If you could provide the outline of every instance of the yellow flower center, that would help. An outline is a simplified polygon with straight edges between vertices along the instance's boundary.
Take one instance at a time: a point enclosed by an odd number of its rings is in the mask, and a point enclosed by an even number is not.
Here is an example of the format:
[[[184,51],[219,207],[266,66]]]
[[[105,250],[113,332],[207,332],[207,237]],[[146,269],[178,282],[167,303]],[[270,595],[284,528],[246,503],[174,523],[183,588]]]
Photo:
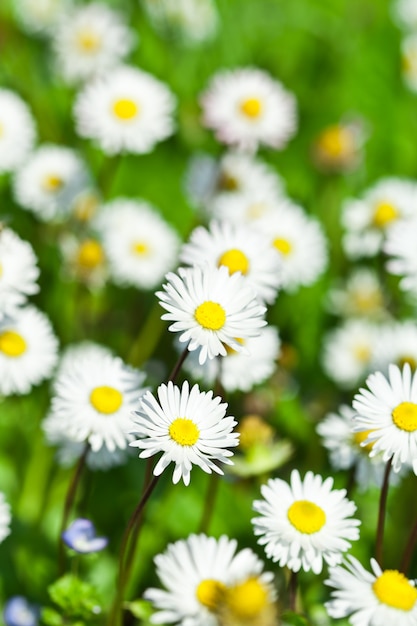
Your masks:
[[[259,202],[257,203],[252,204],[247,208],[246,213],[247,217],[251,220],[255,220],[260,218],[265,214],[267,207],[265,203]]]
[[[218,188],[223,191],[236,191],[239,187],[239,183],[237,179],[233,176],[224,171],[220,176],[218,183]]]
[[[381,292],[377,290],[372,291],[359,291],[353,294],[352,298],[354,307],[358,311],[362,313],[370,313],[379,309],[382,305],[383,300]]]
[[[113,103],[113,111],[116,116],[121,120],[127,121],[131,120],[137,116],[139,112],[139,107],[137,103],[132,100],[128,99],[119,99]]]
[[[376,205],[373,217],[373,222],[376,227],[382,229],[390,223],[395,220],[399,217],[399,213],[396,207],[392,203],[382,201]]]
[[[413,432],[417,430],[417,404],[409,402],[401,402],[397,407],[393,409],[392,414],[392,418],[394,423],[398,428],[407,432]]]
[[[231,355],[239,353],[238,352],[238,351],[228,345],[224,344],[223,344],[226,350],[227,355]],[[246,344],[245,343],[244,339],[240,338],[235,338],[235,341],[242,345]]]
[[[196,594],[197,598],[200,603],[211,611],[214,611],[218,605],[223,595],[226,588],[222,582],[212,579],[206,579],[200,582],[196,590]]]
[[[376,579],[372,586],[374,592],[379,601],[391,607],[405,611],[411,611],[415,605],[417,598],[417,590],[408,580],[404,575],[396,570],[386,570]]]
[[[240,438],[239,445],[242,450],[247,450],[258,444],[265,445],[272,441],[274,432],[272,427],[259,415],[254,414],[245,416],[241,421],[239,425]]]
[[[417,362],[415,358],[411,356],[403,355],[403,356],[399,358],[397,362],[400,368],[402,369],[405,364],[409,365],[411,369],[416,369],[417,367]]]
[[[282,254],[285,256],[289,255],[291,252],[293,247],[291,243],[287,239],[281,238],[276,238],[273,242],[274,247]]]
[[[361,363],[367,363],[369,360],[371,356],[371,350],[369,346],[365,345],[361,344],[363,345],[358,345],[353,347],[353,353],[356,359]]]
[[[249,261],[247,257],[241,250],[237,249],[231,249],[222,254],[218,261],[218,267],[223,266],[221,265],[228,267],[230,275],[236,272],[240,272],[244,275],[248,274],[249,268]]]
[[[226,605],[236,618],[243,620],[253,619],[264,610],[268,602],[268,591],[258,578],[252,577],[242,583],[229,587],[226,592],[225,599]]]
[[[115,388],[108,386],[101,386],[94,388],[90,395],[90,402],[97,411],[104,414],[111,414],[116,412],[121,407],[123,400],[122,394]]]
[[[248,98],[240,103],[240,109],[243,114],[248,117],[254,119],[258,118],[262,114],[263,106],[261,101],[257,98]]]
[[[139,241],[136,242],[132,244],[132,250],[137,256],[142,256],[146,255],[149,251],[149,247],[146,243]]]
[[[103,263],[104,258],[104,254],[103,249],[101,245],[98,241],[92,239],[88,239],[81,244],[78,250],[77,258],[77,262],[80,267],[84,269],[91,270],[99,266]]]
[[[9,357],[19,357],[26,352],[27,346],[25,339],[21,335],[14,331],[10,330],[7,330],[0,333],[0,351],[4,354]]]
[[[312,534],[318,532],[324,525],[326,521],[326,515],[322,508],[314,503],[307,500],[297,500],[289,508],[287,514],[290,523],[300,532],[306,534]]]
[[[352,132],[348,129],[339,125],[333,125],[324,130],[318,139],[318,147],[331,159],[337,159],[346,155],[349,155],[354,149],[354,138]]]
[[[171,424],[169,428],[169,432],[170,436],[174,441],[182,446],[192,446],[198,441],[200,433],[199,429],[193,421],[187,418],[176,418]]]
[[[370,452],[371,451],[373,447],[375,442],[371,442],[365,445],[366,446],[361,446],[361,443],[365,441],[370,433],[375,431],[371,430],[368,430],[364,431],[354,432],[353,437],[354,441],[360,449],[362,451],[366,451]]]
[[[98,34],[89,29],[84,29],[77,34],[76,38],[76,42],[77,46],[82,52],[89,53],[93,53],[97,51],[101,46],[101,39]]]
[[[64,183],[62,178],[56,175],[51,174],[46,176],[45,176],[43,180],[42,185],[45,191],[53,193],[59,191],[63,187]]]
[[[212,301],[205,301],[196,308],[194,315],[196,320],[203,328],[216,331],[222,328],[226,321],[226,312],[220,304]]]
[[[88,192],[83,194],[75,200],[73,211],[76,219],[82,222],[87,222],[93,217],[96,212],[98,208],[99,202],[97,197],[94,193]]]

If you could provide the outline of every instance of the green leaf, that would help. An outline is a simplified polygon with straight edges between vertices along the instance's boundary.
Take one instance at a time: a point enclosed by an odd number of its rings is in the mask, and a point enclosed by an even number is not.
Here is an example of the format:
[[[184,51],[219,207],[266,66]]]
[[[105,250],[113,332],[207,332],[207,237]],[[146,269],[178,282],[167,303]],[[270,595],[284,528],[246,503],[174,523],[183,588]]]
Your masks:
[[[65,617],[72,618],[81,618],[81,620],[88,620],[95,619],[102,611],[95,588],[91,585],[82,581],[70,574],[68,574],[58,580],[49,587],[48,591],[53,602],[61,608]]]

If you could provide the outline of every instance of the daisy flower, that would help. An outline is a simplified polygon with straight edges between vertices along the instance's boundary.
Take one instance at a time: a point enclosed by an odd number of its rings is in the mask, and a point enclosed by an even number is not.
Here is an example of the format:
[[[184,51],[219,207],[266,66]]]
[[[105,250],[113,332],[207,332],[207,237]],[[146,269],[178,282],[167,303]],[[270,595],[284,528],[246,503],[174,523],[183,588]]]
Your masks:
[[[270,304],[275,300],[280,283],[281,256],[276,250],[269,247],[267,237],[245,225],[238,226],[227,222],[211,222],[209,229],[199,226],[191,233],[189,241],[183,245],[180,255],[180,261],[189,266],[194,266],[207,264],[211,267],[226,266],[231,274],[239,271],[245,279],[246,284],[252,288],[260,301]]]
[[[372,370],[378,370],[387,373],[389,364],[397,364],[401,369],[405,363],[408,363],[413,371],[417,369],[417,326],[414,320],[405,320],[402,322],[395,322],[382,326],[380,330],[378,340],[375,345],[372,363]]]
[[[121,359],[112,355],[106,348],[92,344],[81,344],[67,353],[60,367],[54,383],[54,393],[51,406],[51,411],[43,426],[45,431],[56,432],[56,422],[61,422],[68,441],[88,443],[94,453],[106,448],[111,454],[119,449],[124,450],[133,438],[129,434],[132,424],[131,413],[144,390],[142,384],[146,375],[125,365]]]
[[[333,588],[331,600],[325,604],[329,616],[333,618],[349,617],[349,623],[355,626],[385,626],[390,623],[399,626],[414,626],[417,622],[417,591],[414,580],[408,580],[404,574],[396,570],[382,570],[375,559],[371,559],[372,572],[365,570],[358,560],[349,555],[343,565],[330,568],[329,577],[324,583]]]
[[[0,89],[0,173],[12,171],[21,165],[32,149],[35,141],[36,133],[33,117],[26,103],[15,93],[6,89]]]
[[[359,319],[346,320],[340,327],[327,333],[324,338],[323,345],[322,362],[323,368],[329,378],[342,388],[351,388],[355,386],[369,373],[379,332],[379,327],[370,321]]]
[[[81,80],[85,80],[106,72],[117,65],[130,51],[133,45],[133,36],[131,30],[127,27],[121,14],[100,2],[94,2],[85,6],[73,8],[72,12],[67,12],[54,31],[53,42],[53,47],[58,68],[65,79],[71,83]]]
[[[400,26],[408,30],[412,31],[417,29],[417,0],[396,0],[393,6],[393,13],[394,17]]]
[[[172,118],[175,102],[174,96],[164,84],[149,74],[133,67],[123,66],[115,69],[106,77],[100,78],[88,84],[79,94],[75,103],[74,112],[77,131],[80,136],[95,140],[106,154],[113,155],[121,152],[142,153],[149,153],[157,142],[164,140],[173,133],[174,125]]]
[[[417,372],[412,373],[410,366],[407,362],[401,370],[398,366],[391,364],[388,369],[388,379],[380,372],[373,373],[367,378],[366,382],[368,389],[361,389],[359,393],[354,396],[353,407],[356,413],[355,418],[355,431],[369,431],[364,444],[373,444],[370,453],[371,458],[382,451],[385,463],[391,460],[394,471],[399,472],[403,464],[412,465],[414,473],[417,474]]]
[[[295,572],[301,569],[319,574],[323,569],[323,561],[332,566],[342,561],[342,553],[349,549],[352,541],[359,538],[359,521],[350,517],[356,510],[355,504],[345,498],[346,490],[333,490],[333,478],[323,480],[321,476],[308,472],[302,482],[298,470],[292,470],[290,485],[280,479],[271,479],[260,489],[264,499],[255,501],[253,507],[262,516],[252,519],[255,535],[259,536],[258,543],[265,546],[265,551],[268,557]]]
[[[24,241],[15,233],[10,229],[4,227],[0,229],[0,322],[5,315],[13,315],[17,308],[25,303],[27,297],[39,291],[39,288],[36,282],[39,276],[39,270],[37,266],[37,260],[32,248],[28,242]]]
[[[323,129],[316,138],[313,148],[313,158],[318,168],[326,172],[347,172],[357,167],[361,161],[362,157],[362,149],[365,138],[365,131],[363,123],[359,120],[352,120],[333,124]]]
[[[162,286],[164,290],[156,293],[162,307],[168,311],[161,318],[174,322],[169,327],[169,331],[181,333],[178,341],[187,343],[187,349],[191,351],[199,349],[199,363],[204,364],[207,359],[211,359],[218,355],[226,356],[226,346],[237,351],[248,352],[242,343],[246,338],[259,335],[259,329],[267,323],[262,317],[266,309],[258,303],[253,292],[245,283],[240,273],[229,274],[229,270],[224,266],[213,268],[206,267],[179,268],[178,274],[170,273],[166,276],[167,283]]]
[[[71,3],[71,0],[14,0],[12,7],[14,10],[17,18],[24,30],[30,34],[43,36],[52,34],[60,18]]]
[[[244,614],[239,616],[246,619],[276,598],[272,586],[273,574],[263,571],[263,564],[253,552],[247,548],[237,552],[237,542],[223,535],[218,539],[202,535],[191,535],[186,539],[169,544],[165,552],[156,556],[154,560],[158,576],[164,589],[150,588],[145,591],[144,597],[151,602],[157,610],[151,618],[151,622],[156,624],[171,623],[181,626],[217,626],[218,622],[216,613],[226,600],[231,608]]]
[[[218,25],[218,15],[213,0],[143,0],[143,4],[156,30],[166,35],[172,35],[184,43],[190,45],[195,45],[210,39],[215,35]]]
[[[214,76],[201,98],[204,125],[215,131],[216,138],[221,142],[243,150],[255,152],[261,143],[276,149],[283,148],[296,131],[297,125],[296,104],[294,96],[283,88],[281,84],[270,77],[268,73],[256,68],[242,68],[242,69],[222,71]]]
[[[6,501],[4,494],[0,491],[0,543],[3,542],[6,537],[10,534],[10,530],[11,516],[10,505]]]
[[[58,343],[48,319],[45,315],[32,306],[27,306],[15,312],[12,318],[6,318],[0,322],[0,393],[6,396],[13,394],[27,394],[33,386],[50,377],[57,360]]]
[[[42,220],[46,221],[67,215],[74,198],[87,183],[88,175],[84,163],[72,149],[51,144],[42,146],[36,150],[16,174],[14,180],[14,194],[16,202],[24,208],[34,213]]]
[[[104,249],[109,261],[110,274],[116,283],[122,286],[132,285],[140,289],[152,289],[160,285],[166,273],[177,264],[177,258],[180,240],[175,231],[157,212],[148,202],[119,198],[107,204],[97,221],[97,228],[102,236]]]
[[[386,312],[384,304],[385,299],[382,285],[376,273],[372,270],[364,267],[360,267],[353,270],[344,285],[331,288],[328,293],[327,307],[332,314],[340,315],[344,317],[382,317]]]
[[[384,247],[385,252],[390,258],[387,263],[387,270],[392,273],[403,277],[400,282],[400,286],[404,291],[409,292],[413,297],[417,296],[417,247],[415,244],[417,233],[417,216],[412,219],[405,220],[393,226],[388,235]]]
[[[204,365],[198,364],[198,355],[195,351],[185,361],[182,368],[195,378],[202,379],[206,384],[213,385],[217,379],[226,391],[232,392],[238,390],[249,392],[254,386],[267,380],[275,371],[280,351],[281,344],[277,329],[272,326],[266,326],[260,330],[259,336],[240,341],[247,348],[249,355],[227,348],[227,356],[205,361]]]
[[[301,286],[308,286],[315,282],[325,269],[327,264],[327,244],[320,224],[312,218],[306,215],[302,209],[290,201],[286,200],[277,205],[274,211],[269,213],[262,218],[256,221],[256,228],[267,236],[272,247],[280,253],[282,260],[282,289],[292,292]]]
[[[373,256],[381,250],[383,243],[388,232],[397,221],[416,214],[415,206],[417,201],[417,186],[414,182],[407,180],[393,178],[381,180],[371,188],[358,200],[347,200],[342,209],[342,222],[346,232],[342,243],[349,258],[357,258],[367,256]]]
[[[108,271],[107,260],[102,243],[97,237],[93,235],[81,238],[75,236],[70,233],[65,233],[59,242],[60,247],[64,261],[64,270],[71,278],[81,282],[93,289],[97,289],[103,286],[108,277]]]
[[[186,380],[181,389],[170,382],[159,386],[157,392],[158,400],[149,391],[142,397],[134,418],[134,431],[140,438],[130,443],[131,447],[137,447],[143,450],[140,454],[139,458],[148,458],[159,453],[163,453],[154,469],[154,475],[159,476],[171,462],[175,463],[172,483],[177,484],[181,478],[185,485],[189,485],[192,466],[197,465],[207,473],[214,471],[220,474],[224,473],[212,460],[228,464],[232,464],[229,458],[233,453],[225,448],[238,446],[238,433],[233,433],[232,429],[237,423],[233,417],[225,417],[227,403],[221,403],[221,397],[214,397],[212,392],[200,392],[198,385],[194,385],[190,390]]]

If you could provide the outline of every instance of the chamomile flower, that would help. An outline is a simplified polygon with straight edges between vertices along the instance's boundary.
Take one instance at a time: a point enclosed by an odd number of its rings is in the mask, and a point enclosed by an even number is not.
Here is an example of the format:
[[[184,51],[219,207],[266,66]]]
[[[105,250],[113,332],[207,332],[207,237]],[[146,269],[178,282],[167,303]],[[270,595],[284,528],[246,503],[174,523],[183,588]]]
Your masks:
[[[347,617],[350,624],[354,626],[385,626],[390,623],[399,626],[414,626],[417,622],[417,591],[414,580],[408,580],[404,574],[396,570],[382,570],[375,559],[371,559],[372,572],[365,570],[358,560],[349,555],[343,565],[329,568],[329,577],[324,583],[333,588],[332,599],[325,604],[329,616],[336,619]]]
[[[327,307],[332,313],[346,317],[369,317],[374,318],[383,317],[386,312],[384,305],[384,294],[382,285],[376,273],[370,269],[363,267],[352,271],[345,284],[341,286],[336,286],[329,290],[328,296]]]
[[[405,320],[401,322],[394,322],[382,326],[374,349],[372,365],[372,370],[378,370],[384,373],[388,371],[389,364],[397,364],[401,369],[405,363],[408,363],[413,371],[417,369],[417,326],[414,320]]]
[[[15,0],[12,5],[18,20],[25,31],[31,34],[43,36],[52,34],[60,18],[71,4],[71,0]]]
[[[84,164],[80,158],[72,149],[52,144],[42,146],[36,150],[17,173],[14,179],[14,193],[16,202],[26,209],[36,214],[40,219],[45,221],[66,216],[68,213],[74,198],[87,183],[88,175]]]
[[[256,68],[243,68],[232,71],[226,70],[215,75],[201,98],[204,125],[214,130],[218,140],[225,144],[235,146],[240,149],[255,152],[261,143],[276,149],[282,149],[297,130],[296,102],[293,95],[284,89],[280,83],[272,78],[265,72]]]
[[[191,233],[189,241],[183,245],[180,255],[180,261],[187,265],[194,266],[207,264],[211,267],[226,266],[231,274],[239,272],[245,277],[245,281],[255,292],[259,300],[270,304],[275,300],[280,283],[281,255],[268,246],[269,241],[267,237],[245,225],[238,226],[227,222],[211,222],[209,229],[199,226]]]
[[[224,472],[212,461],[219,461],[226,464],[232,464],[229,458],[234,454],[226,448],[237,446],[239,434],[231,431],[237,422],[231,417],[225,417],[227,404],[221,402],[221,397],[214,397],[212,392],[201,392],[196,384],[190,389],[186,380],[181,389],[170,382],[159,386],[157,393],[158,398],[148,391],[141,399],[139,407],[134,416],[134,431],[140,438],[130,443],[131,447],[137,447],[143,450],[140,454],[139,458],[147,458],[163,452],[153,471],[155,476],[160,475],[171,462],[175,463],[172,483],[177,484],[181,478],[185,485],[189,485],[192,466],[197,465],[207,473],[214,471],[220,475]]]
[[[351,388],[355,386],[369,373],[379,332],[379,327],[370,321],[359,319],[350,319],[339,327],[329,332],[324,338],[322,360],[324,370],[329,378],[343,388]]]
[[[355,418],[355,431],[368,431],[363,445],[373,444],[370,453],[371,458],[381,452],[384,462],[392,461],[393,472],[399,472],[403,465],[412,465],[414,473],[417,474],[417,376],[416,372],[412,373],[410,366],[407,362],[402,370],[396,365],[391,364],[388,369],[388,379],[380,372],[376,372],[370,375],[366,381],[368,389],[362,389],[354,396],[353,407],[356,413]]]
[[[276,211],[283,199],[283,195],[279,195],[271,189],[261,186],[241,193],[227,194],[221,193],[214,197],[207,205],[206,213],[212,217],[222,220],[226,220],[235,224],[245,224],[256,228],[261,219],[265,219],[265,221],[276,212]]]
[[[387,263],[387,270],[396,275],[402,276],[400,283],[400,287],[414,297],[417,296],[417,247],[415,244],[417,233],[417,217],[411,219],[405,220],[394,225],[388,234],[384,247],[384,251],[390,258]]]
[[[160,285],[165,274],[176,265],[180,241],[175,231],[157,212],[151,205],[144,201],[119,198],[105,205],[104,209],[97,222],[97,227],[102,236],[103,246],[109,261],[110,274],[115,282],[120,285],[132,285],[140,289],[152,289]]]
[[[417,29],[417,0],[395,0],[393,7],[393,13],[395,18],[401,27],[406,29],[412,31]]]
[[[67,12],[54,31],[53,45],[57,66],[64,78],[71,83],[81,80],[85,80],[105,73],[118,64],[131,50],[133,43],[133,37],[132,33],[125,23],[121,14],[101,2],[94,2],[85,6],[74,8],[72,12]]]
[[[155,28],[163,34],[173,36],[188,45],[195,45],[212,38],[216,34],[218,23],[218,15],[213,0],[143,0],[143,4]]]
[[[157,611],[151,618],[151,622],[156,624],[171,623],[181,626],[217,626],[219,622],[216,614],[225,601],[229,601],[230,609],[235,606],[234,600],[240,599],[240,610],[246,613],[240,619],[247,617],[256,608],[261,609],[263,605],[276,599],[271,583],[274,575],[263,571],[263,564],[253,552],[247,548],[237,552],[237,542],[223,535],[218,539],[202,535],[191,535],[185,540],[180,540],[169,545],[164,553],[158,555],[154,558],[158,576],[164,589],[150,588],[145,591],[144,597],[152,602]]]
[[[33,386],[50,377],[57,360],[58,343],[48,319],[45,315],[32,306],[27,306],[15,312],[12,318],[6,318],[0,322],[0,394],[7,396],[13,394],[24,394],[29,392]]]
[[[218,355],[226,356],[226,347],[239,351],[248,352],[241,341],[259,334],[259,329],[267,324],[262,317],[266,309],[258,303],[253,292],[245,283],[240,273],[229,274],[229,270],[224,266],[213,268],[206,267],[180,268],[177,274],[169,273],[166,277],[167,283],[162,286],[164,290],[156,293],[162,307],[168,311],[161,318],[173,322],[169,327],[170,331],[180,333],[179,341],[187,344],[188,351],[199,350],[199,363],[204,364],[207,359],[211,359]]]
[[[113,155],[121,152],[142,153],[149,153],[157,142],[164,140],[173,133],[174,125],[172,117],[175,104],[175,98],[166,85],[147,73],[134,67],[122,66],[114,70],[106,77],[99,78],[88,84],[79,94],[76,100],[74,110],[77,131],[80,136],[95,140],[106,154]]]
[[[36,132],[33,118],[29,109],[25,102],[15,92],[5,89],[0,89],[0,173],[12,171],[21,165],[32,149],[36,136]]]
[[[325,269],[327,264],[327,243],[320,224],[312,218],[306,215],[300,207],[287,200],[277,205],[274,211],[269,213],[262,218],[256,221],[256,228],[267,236],[271,246],[281,254],[282,264],[282,290],[293,291],[302,286],[308,286],[315,282]]]
[[[11,516],[10,505],[6,501],[4,494],[0,491],[0,543],[3,542],[6,537],[10,534],[10,530]]]
[[[346,172],[351,170],[358,166],[362,157],[362,148],[366,135],[363,123],[359,120],[349,120],[331,125],[323,129],[316,138],[313,148],[313,158],[318,168],[326,172]]]
[[[7,315],[12,316],[17,308],[25,303],[27,297],[39,291],[37,281],[39,274],[36,257],[30,244],[22,239],[9,228],[4,227],[0,229],[0,321]]]
[[[64,271],[72,278],[85,284],[92,289],[97,289],[103,286],[108,277],[108,267],[106,255],[101,241],[97,236],[93,235],[81,238],[75,236],[70,233],[66,233],[59,241],[60,247],[64,261]]]
[[[388,232],[397,221],[416,214],[417,192],[417,185],[411,181],[393,178],[380,180],[359,199],[346,201],[343,207],[342,222],[346,231],[343,241],[344,248],[349,257],[356,258],[375,255],[381,250],[383,243]]]
[[[194,351],[185,361],[183,367],[191,376],[203,380],[205,384],[212,385],[217,379],[226,391],[250,391],[254,386],[267,380],[275,371],[280,351],[281,344],[277,329],[272,326],[264,326],[257,337],[252,337],[240,342],[248,349],[249,355],[228,348],[226,357],[217,357],[216,359],[208,360],[202,366],[198,362],[198,354]]]
[[[125,450],[133,437],[128,433],[131,429],[131,413],[144,390],[142,385],[145,377],[143,373],[125,365],[121,359],[114,356],[103,347],[89,344],[82,345],[68,352],[56,376],[50,414],[44,424],[44,430],[51,433],[51,438],[58,439],[56,422],[60,422],[68,440],[89,445],[94,453],[106,448],[111,454],[119,449]]]
[[[343,553],[350,548],[351,542],[358,539],[360,521],[351,518],[356,509],[355,504],[345,498],[346,490],[333,490],[333,478],[323,480],[321,476],[308,471],[303,482],[297,470],[292,470],[290,485],[280,479],[271,479],[260,489],[264,499],[255,501],[253,507],[262,516],[252,519],[255,535],[259,536],[258,543],[265,546],[265,551],[268,557],[295,572],[301,569],[319,574],[322,570],[324,560],[329,566],[341,562]]]

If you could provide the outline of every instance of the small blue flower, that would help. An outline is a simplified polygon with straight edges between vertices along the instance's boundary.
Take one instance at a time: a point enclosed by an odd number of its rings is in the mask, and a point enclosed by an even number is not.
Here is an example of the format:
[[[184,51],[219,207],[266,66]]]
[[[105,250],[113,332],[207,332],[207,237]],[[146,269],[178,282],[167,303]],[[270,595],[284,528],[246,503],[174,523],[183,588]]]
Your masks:
[[[38,626],[40,614],[40,608],[36,605],[31,604],[22,596],[14,596],[7,601],[4,608],[3,616],[6,626]]]
[[[108,543],[108,539],[104,537],[96,537],[95,527],[91,521],[87,519],[80,518],[75,520],[62,534],[62,539],[67,546],[79,553],[88,553],[100,551],[106,547]]]

